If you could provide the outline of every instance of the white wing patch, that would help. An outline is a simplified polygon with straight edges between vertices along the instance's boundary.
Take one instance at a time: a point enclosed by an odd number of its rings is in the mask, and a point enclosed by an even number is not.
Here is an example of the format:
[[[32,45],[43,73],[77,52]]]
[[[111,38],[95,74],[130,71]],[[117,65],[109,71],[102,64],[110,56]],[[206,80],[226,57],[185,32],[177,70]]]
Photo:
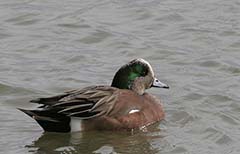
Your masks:
[[[71,131],[71,132],[75,132],[80,131],[82,130],[81,121],[80,119],[73,117],[71,117],[70,125]]]
[[[129,114],[136,113],[136,112],[140,112],[140,110],[136,109],[134,109],[130,111]]]

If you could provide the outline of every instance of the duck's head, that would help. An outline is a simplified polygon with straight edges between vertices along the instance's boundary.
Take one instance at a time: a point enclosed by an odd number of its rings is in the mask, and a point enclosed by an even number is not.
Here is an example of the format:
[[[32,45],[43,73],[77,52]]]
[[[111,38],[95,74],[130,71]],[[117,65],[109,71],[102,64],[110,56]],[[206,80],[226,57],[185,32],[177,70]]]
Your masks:
[[[165,88],[169,88],[169,86],[168,85],[161,82],[155,76],[153,70],[151,66],[146,60],[139,58],[140,59],[135,59],[126,64],[119,69],[116,73],[113,79],[111,87],[116,87],[122,89],[129,89],[134,91],[138,94],[140,95],[144,94],[146,88],[147,89],[148,89],[152,87]]]

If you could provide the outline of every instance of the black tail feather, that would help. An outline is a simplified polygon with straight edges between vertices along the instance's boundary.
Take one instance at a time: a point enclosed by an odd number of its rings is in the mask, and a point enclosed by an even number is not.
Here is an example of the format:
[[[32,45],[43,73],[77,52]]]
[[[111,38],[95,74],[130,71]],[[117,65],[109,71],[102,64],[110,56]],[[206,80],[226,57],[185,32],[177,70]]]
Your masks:
[[[50,109],[48,110],[27,110],[18,108],[19,110],[23,112],[37,121],[40,126],[45,130],[43,131],[54,132],[68,132],[71,130],[70,125],[70,117],[67,116],[63,114],[61,114],[55,111]]]
[[[64,97],[70,94],[63,94],[61,95],[54,96],[52,97],[42,98],[38,98],[30,101],[31,103],[35,103],[47,105],[54,105],[54,104],[59,102],[57,101]]]

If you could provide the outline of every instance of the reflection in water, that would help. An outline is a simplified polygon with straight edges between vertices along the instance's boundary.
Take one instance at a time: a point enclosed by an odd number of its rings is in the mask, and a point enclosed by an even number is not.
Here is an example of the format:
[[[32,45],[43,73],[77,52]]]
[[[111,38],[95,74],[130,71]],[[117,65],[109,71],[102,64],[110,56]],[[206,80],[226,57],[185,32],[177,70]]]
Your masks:
[[[67,154],[80,153],[126,153],[133,154],[146,153],[150,154],[153,153],[157,153],[159,150],[151,145],[150,140],[157,137],[156,135],[152,136],[151,135],[154,131],[158,133],[159,130],[156,130],[156,128],[150,128],[150,131],[146,132],[124,132],[100,131],[80,132],[68,133],[64,134],[60,133],[45,133],[31,145],[28,145],[29,151],[40,154],[46,153],[47,154],[63,153]],[[160,137],[157,135],[158,138],[162,138]]]

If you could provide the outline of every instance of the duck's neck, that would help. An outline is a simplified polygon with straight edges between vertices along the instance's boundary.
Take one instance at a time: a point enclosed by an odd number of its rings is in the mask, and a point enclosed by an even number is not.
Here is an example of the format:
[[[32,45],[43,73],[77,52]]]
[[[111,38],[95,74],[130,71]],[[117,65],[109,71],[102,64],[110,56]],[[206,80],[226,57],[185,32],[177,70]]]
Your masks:
[[[144,83],[144,78],[142,77],[140,77],[134,81],[131,86],[130,89],[135,92],[139,95],[143,95],[145,91],[146,87],[143,83]]]
[[[153,82],[153,78],[152,77],[148,75],[149,76],[141,77],[136,78],[130,87],[130,89],[140,95],[143,95],[145,92],[145,90],[151,88],[152,82]]]

